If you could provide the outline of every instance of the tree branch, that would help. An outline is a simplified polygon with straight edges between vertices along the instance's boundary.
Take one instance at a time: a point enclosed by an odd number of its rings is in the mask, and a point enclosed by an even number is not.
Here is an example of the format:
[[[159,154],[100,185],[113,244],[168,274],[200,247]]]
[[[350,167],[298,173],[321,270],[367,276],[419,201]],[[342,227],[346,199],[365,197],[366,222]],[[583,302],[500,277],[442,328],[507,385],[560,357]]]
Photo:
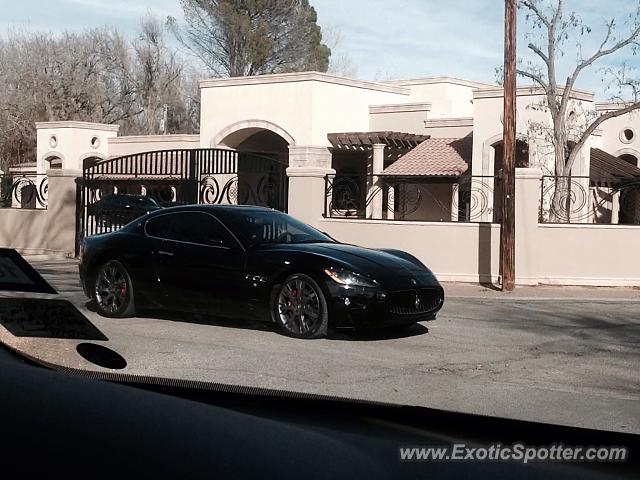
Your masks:
[[[620,41],[608,48],[605,47],[612,35],[614,21],[612,20],[607,24],[608,28],[605,38],[596,52],[588,58],[580,62],[576,67],[573,73],[568,77],[566,82],[562,100],[561,111],[565,110],[572,90],[579,75],[583,69],[591,65],[600,58],[611,54],[631,44],[635,43],[636,39],[640,36],[640,21],[630,35],[626,38]]]
[[[528,43],[528,48],[530,49],[540,57],[549,68],[550,62],[550,61],[549,57],[540,50],[537,46],[532,43]]]
[[[590,126],[585,130],[579,140],[572,149],[566,164],[565,171],[570,172],[578,152],[586,142],[589,137],[601,124],[607,120],[621,116],[636,110],[640,110],[640,102],[635,102],[623,108],[608,112],[600,116],[592,122]]]
[[[534,0],[522,0],[522,5],[532,11],[544,25],[548,28],[552,27],[551,26],[550,20],[546,17],[538,7],[538,6]]]
[[[545,91],[545,93],[548,93],[549,89],[548,85],[541,76],[532,72],[524,70],[521,70],[517,69],[516,74],[530,79],[539,84]]]

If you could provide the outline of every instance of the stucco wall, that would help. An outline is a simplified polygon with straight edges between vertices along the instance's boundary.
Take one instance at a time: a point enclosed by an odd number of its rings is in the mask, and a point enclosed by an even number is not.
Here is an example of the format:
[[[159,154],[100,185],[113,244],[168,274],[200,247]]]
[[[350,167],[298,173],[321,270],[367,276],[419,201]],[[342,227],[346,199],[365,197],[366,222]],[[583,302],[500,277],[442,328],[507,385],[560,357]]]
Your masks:
[[[485,282],[497,280],[498,269],[500,229],[498,225],[436,222],[409,222],[331,219],[323,219],[319,222],[318,227],[340,241],[375,248],[394,248],[404,250],[414,255],[429,267],[441,281]]]
[[[427,119],[428,110],[424,109],[423,110],[405,111],[390,111],[382,113],[372,112],[370,115],[369,131],[394,131],[406,133],[420,134],[425,135],[425,122]]]
[[[90,156],[97,156],[103,158],[108,157],[108,140],[116,136],[120,126],[69,121],[67,122],[48,122],[36,123],[37,133],[37,172],[43,174],[50,166],[48,160],[56,157],[62,159],[62,169],[81,169],[83,159]],[[92,143],[93,138],[98,139]]]
[[[422,79],[400,80],[388,82],[395,85],[403,86],[410,89],[410,102],[431,102],[430,118],[469,117],[473,115],[473,89],[481,87],[486,87],[490,85],[449,77],[431,77]]]
[[[49,198],[48,209],[32,210],[28,209],[10,208],[0,209],[0,246],[16,249],[27,254],[52,254],[64,256],[72,256],[75,252],[76,214],[76,189],[75,178],[82,173],[76,170],[49,170],[47,174],[49,178]]]
[[[516,131],[519,138],[529,143],[530,159],[530,166],[552,172],[554,168],[553,149],[547,138],[552,129],[551,115],[539,106],[544,102],[544,95],[539,89],[519,87],[517,91],[516,105],[517,109],[516,120]],[[473,157],[472,161],[473,175],[493,175],[493,145],[502,139],[503,92],[501,88],[487,88],[474,90],[473,139]],[[575,111],[577,116],[575,121],[579,124],[584,123],[584,116],[594,108],[593,95],[587,92],[575,91],[575,97],[570,100],[568,111]],[[589,175],[589,151],[596,139],[591,138],[575,162],[573,175]]]
[[[640,237],[640,227],[612,225],[538,225],[538,211],[541,171],[537,169],[517,169],[516,184],[516,284],[521,285],[533,285],[548,283],[571,285],[595,285],[608,286],[631,285],[640,286],[640,250],[636,248]],[[409,251],[431,268],[442,281],[497,282],[499,269],[500,226],[496,224],[441,222],[404,222],[393,220],[364,220],[323,218],[324,182],[324,171],[308,169],[304,176],[290,177],[290,213],[341,241],[373,248],[394,248]],[[304,202],[293,199],[305,198]]]
[[[472,134],[473,132],[473,117],[463,117],[461,118],[453,118],[431,119],[424,122],[424,128],[423,133],[435,138],[462,138]]]
[[[28,253],[43,253],[47,251],[47,224],[49,216],[47,210],[13,209],[0,209],[0,247],[11,248],[16,248]]]
[[[607,152],[617,156],[624,154],[630,154],[635,156],[638,160],[638,166],[640,166],[640,111],[636,111],[631,113],[607,120],[601,124],[600,131],[600,147]],[[621,133],[625,128],[629,128],[635,133],[634,137],[631,142],[624,141],[621,137]]]
[[[640,227],[615,225],[541,225],[537,228],[536,243],[536,275],[540,283],[582,285],[605,285],[622,286],[627,285],[640,286],[640,252],[637,245],[640,240]]]
[[[327,133],[347,131],[369,131],[369,105],[399,103],[408,100],[408,91],[402,88],[370,82],[355,81],[313,72],[298,74],[269,75],[247,78],[216,79],[201,82],[201,146],[210,147],[217,134],[236,123],[250,120],[271,122],[284,130],[295,140],[296,145],[328,146]]]
[[[182,149],[199,148],[200,144],[200,135],[186,135],[172,134],[170,135],[129,136],[110,138],[108,141],[108,157],[117,157],[149,151],[161,150]]]

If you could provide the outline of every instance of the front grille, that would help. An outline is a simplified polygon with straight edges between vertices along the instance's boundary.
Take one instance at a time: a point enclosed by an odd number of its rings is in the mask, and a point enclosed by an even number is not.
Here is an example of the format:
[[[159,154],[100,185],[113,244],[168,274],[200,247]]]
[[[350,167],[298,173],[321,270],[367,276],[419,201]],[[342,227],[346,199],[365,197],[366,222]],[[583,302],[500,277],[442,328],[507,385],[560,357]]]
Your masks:
[[[411,315],[428,313],[436,311],[442,306],[443,300],[443,293],[441,289],[437,288],[426,288],[428,289],[409,290],[405,291],[393,292],[388,295],[388,307],[389,313],[396,315]]]

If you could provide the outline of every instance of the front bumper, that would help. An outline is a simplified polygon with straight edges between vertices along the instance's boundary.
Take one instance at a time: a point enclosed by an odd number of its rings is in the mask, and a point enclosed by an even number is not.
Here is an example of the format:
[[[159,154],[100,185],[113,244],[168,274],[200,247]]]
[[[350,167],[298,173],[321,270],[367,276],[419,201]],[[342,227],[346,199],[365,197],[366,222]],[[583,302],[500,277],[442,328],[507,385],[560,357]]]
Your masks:
[[[327,285],[330,295],[329,310],[332,327],[345,328],[377,328],[398,325],[407,325],[417,322],[433,320],[444,303],[444,291],[439,285],[406,290],[389,292],[382,289],[377,289],[358,287],[346,287],[332,283]]]

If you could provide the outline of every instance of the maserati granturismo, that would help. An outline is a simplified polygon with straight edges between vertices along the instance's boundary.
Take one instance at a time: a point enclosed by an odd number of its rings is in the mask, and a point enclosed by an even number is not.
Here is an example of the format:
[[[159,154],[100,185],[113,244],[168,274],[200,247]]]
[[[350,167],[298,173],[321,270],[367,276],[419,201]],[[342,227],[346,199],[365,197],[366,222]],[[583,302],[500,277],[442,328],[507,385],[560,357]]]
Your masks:
[[[282,212],[256,206],[190,205],[157,210],[135,220],[117,231],[84,238],[81,245],[80,278],[86,295],[92,299],[99,313],[108,317],[128,317],[145,308],[203,313],[226,318],[262,319],[273,322],[287,335],[300,338],[317,338],[325,335],[328,327],[347,327],[354,328],[405,325],[433,319],[444,303],[444,292],[433,273],[415,257],[403,251],[388,249],[371,249],[338,242],[326,234]]]

